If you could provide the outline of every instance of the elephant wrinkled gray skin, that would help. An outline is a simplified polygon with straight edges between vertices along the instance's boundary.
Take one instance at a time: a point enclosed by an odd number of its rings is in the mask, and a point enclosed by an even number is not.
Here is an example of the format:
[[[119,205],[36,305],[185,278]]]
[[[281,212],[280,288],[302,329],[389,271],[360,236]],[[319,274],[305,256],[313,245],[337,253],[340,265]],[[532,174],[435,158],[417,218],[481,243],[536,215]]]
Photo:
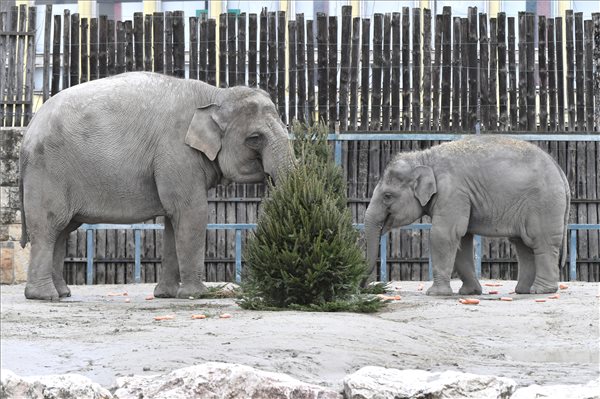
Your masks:
[[[268,94],[262,90],[243,87],[219,89],[199,81],[179,79],[153,73],[133,72],[77,85],[54,96],[37,112],[25,135],[21,151],[22,245],[31,240],[31,257],[25,294],[28,299],[57,299],[71,294],[62,276],[66,237],[82,223],[134,223],[165,215],[165,227],[162,272],[154,293],[156,297],[197,297],[203,293],[205,239],[207,220],[207,190],[223,180],[242,183],[259,182],[269,175],[275,180],[293,166],[294,160],[286,128]]]
[[[519,266],[516,293],[553,293],[558,289],[559,269],[566,255],[566,238],[570,199],[570,190],[564,173],[551,157],[533,144],[501,136],[474,136],[465,139],[440,145],[424,151],[398,154],[386,168],[376,187],[365,215],[365,231],[367,243],[367,257],[372,273],[376,265],[380,236],[391,229],[410,224],[425,214],[431,216],[430,251],[433,268],[433,286],[427,291],[427,295],[451,295],[450,278],[454,269],[463,283],[459,294],[482,294],[482,289],[475,273],[473,254],[473,234],[491,237],[508,237],[516,248]]]

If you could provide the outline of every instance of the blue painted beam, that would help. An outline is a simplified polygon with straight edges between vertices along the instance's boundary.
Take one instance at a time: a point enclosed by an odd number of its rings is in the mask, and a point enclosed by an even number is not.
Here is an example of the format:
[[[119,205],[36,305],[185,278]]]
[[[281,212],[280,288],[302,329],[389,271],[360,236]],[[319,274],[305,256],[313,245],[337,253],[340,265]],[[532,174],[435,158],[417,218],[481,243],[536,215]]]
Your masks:
[[[241,230],[235,230],[235,263],[236,267],[235,272],[235,280],[238,285],[241,281],[242,263],[242,245]]]
[[[482,266],[482,243],[481,236],[478,235],[474,235],[474,239],[475,253],[474,257],[475,261],[475,267],[476,277],[478,280],[481,276]]]
[[[141,283],[141,230],[137,229],[134,231],[135,237],[135,257],[134,264],[135,262],[134,271],[134,275],[135,283]]]
[[[328,134],[328,140],[337,142],[340,141],[411,141],[452,141],[475,135],[471,134],[432,133],[405,133],[401,132],[395,133],[380,133],[354,132],[352,133]],[[600,135],[596,134],[502,134],[503,137],[509,137],[526,141],[590,141],[595,142],[600,141]]]
[[[87,244],[86,253],[87,258],[86,279],[86,284],[90,285],[93,284],[93,272],[94,268],[93,266],[95,250],[94,245],[94,237],[92,228],[86,231]]]
[[[380,260],[381,258],[380,267],[380,281],[385,282],[389,281],[388,280],[387,265],[387,239],[388,235],[386,234],[381,237],[380,244]]]
[[[570,238],[570,254],[569,281],[575,281],[577,276],[576,271],[577,246],[577,230],[573,229],[572,228]]]

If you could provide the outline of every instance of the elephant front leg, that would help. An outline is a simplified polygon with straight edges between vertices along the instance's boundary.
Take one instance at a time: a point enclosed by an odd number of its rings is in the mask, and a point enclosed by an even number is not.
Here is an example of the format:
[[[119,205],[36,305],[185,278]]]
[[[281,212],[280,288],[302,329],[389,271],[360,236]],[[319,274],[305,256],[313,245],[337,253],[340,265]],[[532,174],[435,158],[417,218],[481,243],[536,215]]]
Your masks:
[[[199,298],[208,291],[202,282],[204,266],[205,242],[207,221],[206,208],[206,202],[203,206],[192,207],[193,211],[184,212],[174,219],[173,224],[176,247],[176,254],[179,261],[179,273],[181,280],[181,284],[177,291],[176,298]]]
[[[478,295],[482,294],[482,288],[477,278],[475,271],[473,244],[473,235],[469,233],[462,237],[455,261],[455,269],[463,283],[459,290],[459,294],[464,295]]]
[[[172,298],[176,297],[180,286],[180,274],[175,242],[174,231],[173,226],[168,216],[165,220],[165,227],[163,239],[163,256],[160,276],[159,281],[154,290],[154,296],[158,298]]]
[[[432,223],[432,228],[430,236],[430,254],[433,266],[433,284],[427,291],[427,295],[438,296],[448,296],[454,294],[450,285],[451,276],[453,269],[460,240],[466,231],[466,224],[457,226],[455,222],[450,221],[434,217]]]

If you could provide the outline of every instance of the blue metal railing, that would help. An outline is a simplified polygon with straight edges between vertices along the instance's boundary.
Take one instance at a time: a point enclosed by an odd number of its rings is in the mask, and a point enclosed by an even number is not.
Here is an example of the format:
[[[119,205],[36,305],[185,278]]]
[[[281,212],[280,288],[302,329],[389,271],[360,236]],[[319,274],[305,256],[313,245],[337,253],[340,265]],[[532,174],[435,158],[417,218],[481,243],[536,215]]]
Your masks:
[[[334,142],[334,159],[337,165],[341,165],[342,159],[342,142],[347,141],[451,141],[463,138],[473,134],[417,133],[371,133],[357,132],[355,133],[329,134],[328,139]],[[135,246],[134,267],[134,278],[136,283],[141,282],[141,230],[158,229],[165,229],[162,224],[84,224],[80,228],[87,231],[87,267],[86,280],[87,284],[93,284],[93,266],[94,248],[93,231],[105,229],[121,229],[134,230]],[[236,282],[240,282],[242,265],[241,246],[242,246],[241,231],[255,228],[257,224],[208,224],[207,230],[235,230],[235,276]],[[513,137],[528,141],[600,141],[600,135],[572,134],[504,134],[505,137]],[[600,230],[600,224],[570,224],[568,227],[570,231],[570,243],[569,276],[570,280],[576,280],[577,236],[577,230]],[[380,242],[380,277],[382,281],[388,281],[387,254],[387,235],[383,235]],[[479,279],[481,275],[482,253],[481,236],[474,235],[474,241],[476,274]],[[401,228],[405,230],[431,230],[431,224],[413,224]],[[429,257],[428,279],[432,280],[432,270],[431,257]],[[357,228],[362,229],[365,225],[357,224]]]

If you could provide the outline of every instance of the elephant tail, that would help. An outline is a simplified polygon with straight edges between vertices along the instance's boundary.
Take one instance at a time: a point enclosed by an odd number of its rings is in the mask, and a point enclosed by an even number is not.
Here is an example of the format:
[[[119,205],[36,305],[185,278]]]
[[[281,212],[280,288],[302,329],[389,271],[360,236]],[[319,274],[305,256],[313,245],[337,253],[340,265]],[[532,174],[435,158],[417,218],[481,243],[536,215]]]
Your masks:
[[[562,249],[560,255],[558,268],[562,269],[564,267],[567,257],[568,230],[569,217],[570,209],[571,197],[569,184],[565,174],[555,161],[555,163],[563,180],[565,190],[566,200],[566,206],[564,216],[564,222],[562,244]]]
[[[21,216],[21,235],[20,244],[23,249],[29,240],[27,232],[27,228],[25,212],[24,205],[24,199],[23,176],[23,168],[21,168],[21,175],[19,179],[20,206]]]

